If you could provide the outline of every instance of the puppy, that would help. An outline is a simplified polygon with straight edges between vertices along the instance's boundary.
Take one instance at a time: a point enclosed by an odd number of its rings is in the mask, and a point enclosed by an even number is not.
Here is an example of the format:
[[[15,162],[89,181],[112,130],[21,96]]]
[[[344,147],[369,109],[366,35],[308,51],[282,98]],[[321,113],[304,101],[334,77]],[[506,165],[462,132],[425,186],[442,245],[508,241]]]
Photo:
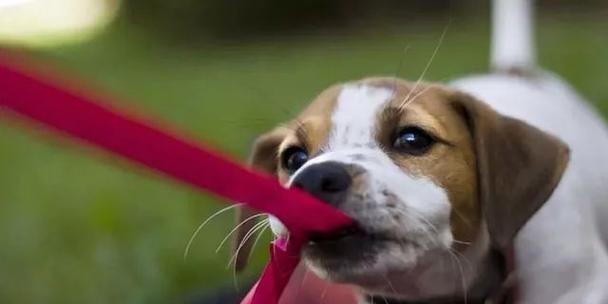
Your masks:
[[[297,187],[338,208],[354,219],[356,226],[324,235],[312,236],[302,253],[307,267],[319,277],[334,282],[352,284],[361,296],[361,303],[483,303],[500,297],[506,284],[516,286],[518,303],[608,303],[608,255],[606,249],[607,229],[600,220],[608,214],[608,164],[602,159],[608,155],[608,131],[596,113],[566,84],[553,75],[535,69],[532,59],[530,5],[526,0],[495,0],[493,60],[495,73],[465,78],[446,85],[414,82],[392,78],[377,77],[335,85],[324,91],[295,119],[260,137],[254,147],[251,159],[253,167],[273,174],[287,187]],[[281,236],[288,233],[276,219],[271,219],[273,231]],[[511,270],[507,257],[513,253],[514,266]],[[244,210],[242,218],[251,213]]]

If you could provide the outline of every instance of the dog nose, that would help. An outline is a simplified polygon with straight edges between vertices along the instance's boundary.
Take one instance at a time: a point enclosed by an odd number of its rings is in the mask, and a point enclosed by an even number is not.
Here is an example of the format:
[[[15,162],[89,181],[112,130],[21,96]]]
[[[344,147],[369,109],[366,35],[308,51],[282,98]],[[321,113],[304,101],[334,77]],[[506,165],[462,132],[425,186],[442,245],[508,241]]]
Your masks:
[[[293,179],[292,186],[299,188],[324,201],[331,205],[336,206],[345,198],[347,191],[351,184],[352,180],[350,175],[342,164],[335,162],[322,162],[305,168]]]

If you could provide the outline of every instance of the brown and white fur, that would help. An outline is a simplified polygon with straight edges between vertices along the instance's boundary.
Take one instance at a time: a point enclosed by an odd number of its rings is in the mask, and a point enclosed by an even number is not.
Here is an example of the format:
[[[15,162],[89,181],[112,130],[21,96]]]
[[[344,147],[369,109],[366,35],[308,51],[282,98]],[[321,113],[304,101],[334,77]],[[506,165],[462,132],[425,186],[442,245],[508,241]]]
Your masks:
[[[494,73],[464,78],[446,85],[414,82],[391,78],[371,78],[335,85],[324,91],[295,119],[262,136],[255,145],[251,160],[253,167],[276,175],[283,185],[300,187],[342,210],[356,221],[357,228],[313,239],[302,251],[306,265],[318,276],[331,281],[352,284],[362,295],[393,299],[394,303],[480,303],[499,290],[505,275],[500,259],[514,248],[518,303],[608,303],[608,228],[605,222],[608,216],[608,163],[602,159],[608,155],[608,131],[599,116],[566,84],[553,75],[534,69],[530,24],[530,5],[527,0],[495,0],[493,54]],[[420,151],[397,149],[394,143],[401,131],[409,128],[422,131],[432,139],[430,146]],[[306,152],[309,160],[291,173],[280,159],[295,147]],[[315,179],[331,179],[336,170],[348,175],[346,184],[325,190]],[[271,219],[273,231],[278,234],[288,233],[277,220]]]

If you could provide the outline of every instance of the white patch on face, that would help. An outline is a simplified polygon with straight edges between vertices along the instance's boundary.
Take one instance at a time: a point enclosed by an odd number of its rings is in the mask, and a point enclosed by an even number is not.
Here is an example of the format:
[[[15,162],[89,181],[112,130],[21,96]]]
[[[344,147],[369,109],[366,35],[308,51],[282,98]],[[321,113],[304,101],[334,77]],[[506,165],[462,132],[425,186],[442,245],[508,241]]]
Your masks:
[[[373,134],[378,114],[390,100],[393,95],[393,91],[385,88],[375,87],[364,85],[347,85],[342,90],[338,98],[335,110],[332,116],[332,122],[333,128],[327,145],[329,150],[338,150],[346,148],[359,147],[368,147],[377,146]]]

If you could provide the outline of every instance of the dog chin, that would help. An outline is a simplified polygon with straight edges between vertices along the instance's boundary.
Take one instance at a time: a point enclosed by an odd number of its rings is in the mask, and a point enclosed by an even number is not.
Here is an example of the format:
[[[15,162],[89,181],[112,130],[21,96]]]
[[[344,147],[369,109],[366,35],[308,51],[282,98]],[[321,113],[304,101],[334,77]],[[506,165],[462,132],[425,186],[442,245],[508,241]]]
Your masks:
[[[309,269],[313,271],[320,278],[338,283],[354,284],[364,288],[373,288],[378,285],[385,285],[387,276],[391,273],[398,272],[406,272],[414,268],[420,256],[424,254],[424,250],[411,243],[400,241],[377,239],[363,235],[348,235],[337,240],[319,241],[311,241],[304,247],[303,254],[304,260]]]

